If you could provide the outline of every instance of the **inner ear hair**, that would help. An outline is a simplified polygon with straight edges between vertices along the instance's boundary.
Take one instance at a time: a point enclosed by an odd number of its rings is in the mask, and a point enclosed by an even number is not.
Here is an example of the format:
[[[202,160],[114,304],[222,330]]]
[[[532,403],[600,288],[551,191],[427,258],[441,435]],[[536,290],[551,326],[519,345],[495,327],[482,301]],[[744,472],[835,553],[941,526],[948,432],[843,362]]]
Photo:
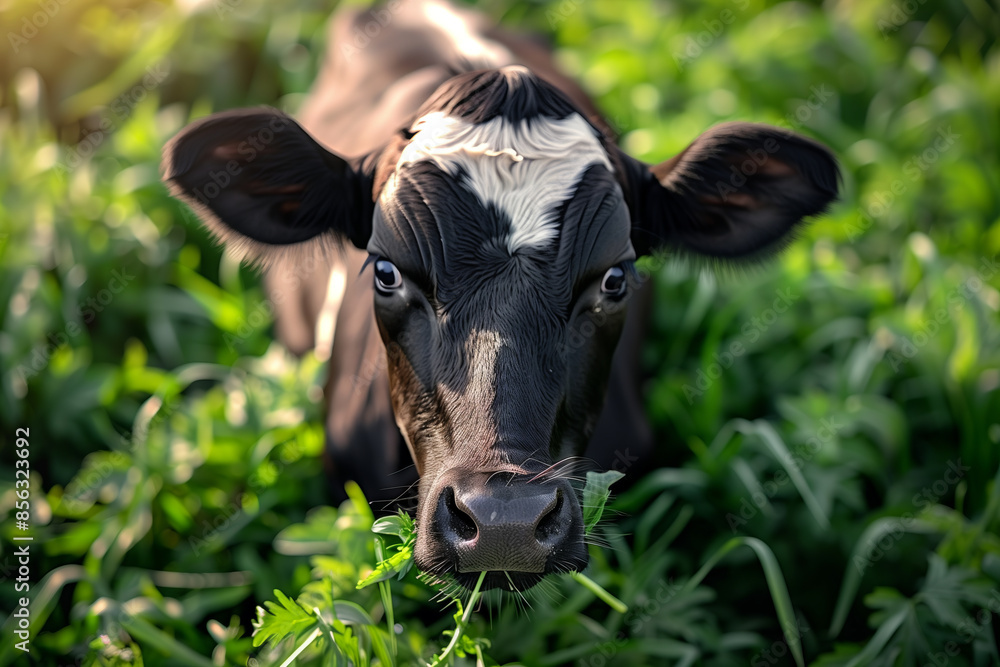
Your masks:
[[[164,147],[162,172],[172,194],[189,205],[215,237],[242,260],[262,267],[279,262],[311,262],[348,242],[366,245],[372,209],[370,182],[361,169],[363,159],[349,161],[325,149],[288,115],[268,107],[223,112],[193,122]]]
[[[672,243],[694,253],[729,259],[737,258],[756,259],[773,254],[787,243],[805,219],[824,212],[837,195],[840,170],[828,149],[816,142],[783,129],[748,123],[727,123],[711,129],[697,139],[679,155],[650,169],[668,200],[666,234]]]

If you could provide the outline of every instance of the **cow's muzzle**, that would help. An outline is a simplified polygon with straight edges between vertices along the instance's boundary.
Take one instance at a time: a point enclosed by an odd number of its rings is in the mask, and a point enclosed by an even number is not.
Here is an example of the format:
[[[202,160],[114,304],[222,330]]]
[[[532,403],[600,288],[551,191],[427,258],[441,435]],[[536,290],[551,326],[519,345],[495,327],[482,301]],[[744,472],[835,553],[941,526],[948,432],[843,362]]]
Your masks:
[[[460,583],[471,589],[482,571],[488,572],[483,588],[514,588],[521,590],[531,587],[549,573],[579,570],[586,566],[587,558],[581,509],[573,489],[566,480],[530,481],[530,477],[512,477],[510,473],[475,472],[453,469],[440,477],[425,501],[415,554],[418,568],[437,574],[450,574]]]

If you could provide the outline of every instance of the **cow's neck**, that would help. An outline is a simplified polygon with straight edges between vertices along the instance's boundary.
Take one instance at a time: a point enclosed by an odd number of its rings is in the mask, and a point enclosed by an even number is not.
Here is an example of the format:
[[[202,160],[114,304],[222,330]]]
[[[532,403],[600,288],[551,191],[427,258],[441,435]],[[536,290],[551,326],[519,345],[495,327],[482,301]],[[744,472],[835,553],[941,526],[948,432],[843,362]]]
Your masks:
[[[303,126],[319,140],[340,154],[361,155],[379,149],[417,110],[440,85],[456,74],[473,70],[499,67],[517,62],[517,56],[503,44],[486,36],[482,16],[458,10],[435,0],[405,0],[398,3],[387,3],[373,15],[367,11],[349,12],[338,16],[329,33],[328,54],[312,90],[299,115]],[[375,35],[365,43],[366,31]]]

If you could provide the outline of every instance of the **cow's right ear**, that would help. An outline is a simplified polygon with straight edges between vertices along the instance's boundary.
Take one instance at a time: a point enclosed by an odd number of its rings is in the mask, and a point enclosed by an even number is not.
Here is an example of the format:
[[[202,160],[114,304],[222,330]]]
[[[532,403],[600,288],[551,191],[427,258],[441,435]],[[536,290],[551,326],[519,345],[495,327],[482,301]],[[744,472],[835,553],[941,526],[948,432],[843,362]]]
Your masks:
[[[339,243],[346,240],[363,249],[370,238],[372,213],[371,179],[345,159],[323,148],[288,115],[273,109],[259,108],[218,113],[190,124],[164,147],[162,173],[173,194],[190,205],[219,239],[243,247],[244,253],[258,259],[266,258],[269,246],[287,246],[324,237]]]
[[[677,156],[650,168],[627,156],[621,159],[627,175],[633,217],[632,242],[639,254],[668,245],[703,256],[722,259],[761,258],[784,245],[806,218],[824,213],[838,195],[840,176],[838,164],[830,150],[817,142],[784,129],[754,123],[726,123],[707,130]]]

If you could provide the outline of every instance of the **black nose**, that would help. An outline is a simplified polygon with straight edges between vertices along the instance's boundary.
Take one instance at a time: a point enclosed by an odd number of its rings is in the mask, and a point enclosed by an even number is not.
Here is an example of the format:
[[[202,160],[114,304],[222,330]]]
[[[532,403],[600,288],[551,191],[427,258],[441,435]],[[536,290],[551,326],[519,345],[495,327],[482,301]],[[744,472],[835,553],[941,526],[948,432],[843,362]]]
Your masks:
[[[437,564],[434,570],[461,573],[477,573],[481,572],[546,574],[551,572],[580,569],[586,565],[587,555],[583,541],[582,512],[572,488],[564,479],[542,483],[513,480],[508,475],[451,471],[440,480],[428,501],[434,502],[430,531],[418,531],[418,566],[423,560]],[[520,577],[521,581],[537,581],[542,577]],[[508,575],[490,578],[503,581]]]

